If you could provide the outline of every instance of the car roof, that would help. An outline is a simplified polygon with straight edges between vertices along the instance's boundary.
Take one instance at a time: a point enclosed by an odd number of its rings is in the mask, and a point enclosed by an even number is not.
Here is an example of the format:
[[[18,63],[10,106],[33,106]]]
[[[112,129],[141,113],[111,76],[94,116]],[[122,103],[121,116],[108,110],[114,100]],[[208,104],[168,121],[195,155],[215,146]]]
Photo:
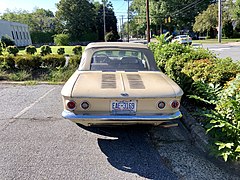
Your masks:
[[[113,48],[141,48],[148,49],[147,45],[146,45],[139,43],[123,42],[97,42],[93,43],[89,43],[86,47],[85,49],[92,48],[106,48],[104,47]]]

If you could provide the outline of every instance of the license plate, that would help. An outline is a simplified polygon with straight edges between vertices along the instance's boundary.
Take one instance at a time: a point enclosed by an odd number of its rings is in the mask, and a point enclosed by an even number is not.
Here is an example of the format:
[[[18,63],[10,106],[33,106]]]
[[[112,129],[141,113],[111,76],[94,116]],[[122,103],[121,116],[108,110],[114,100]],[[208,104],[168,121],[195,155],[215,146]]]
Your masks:
[[[120,101],[116,100],[115,101],[111,101],[111,109],[112,113],[121,114],[131,114],[136,113],[136,106],[137,104],[135,100],[127,100],[129,101],[124,100]]]

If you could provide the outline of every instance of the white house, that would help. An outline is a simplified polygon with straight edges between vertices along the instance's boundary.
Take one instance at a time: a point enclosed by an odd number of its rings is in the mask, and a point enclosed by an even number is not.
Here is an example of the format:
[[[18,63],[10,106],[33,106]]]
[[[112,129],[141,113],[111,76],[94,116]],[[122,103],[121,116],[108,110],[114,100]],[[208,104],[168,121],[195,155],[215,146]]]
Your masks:
[[[15,41],[16,46],[27,46],[32,44],[32,43],[28,27],[28,25],[15,22],[11,22],[3,20],[0,20],[0,38],[7,35],[8,36],[14,41]]]

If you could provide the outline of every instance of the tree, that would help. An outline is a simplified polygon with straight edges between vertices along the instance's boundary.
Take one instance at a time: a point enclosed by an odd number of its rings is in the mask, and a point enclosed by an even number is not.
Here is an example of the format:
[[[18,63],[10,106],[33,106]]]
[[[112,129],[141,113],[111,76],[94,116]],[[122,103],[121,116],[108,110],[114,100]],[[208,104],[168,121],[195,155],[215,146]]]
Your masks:
[[[29,28],[30,31],[33,32],[37,31],[46,32],[51,32],[55,31],[56,21],[53,12],[49,10],[41,9],[35,9],[35,11],[31,13],[30,13],[27,11],[21,11],[23,10],[17,11],[12,11],[8,10],[0,17],[4,20],[28,24]]]
[[[218,25],[218,5],[216,4],[212,4],[208,6],[208,8],[197,16],[196,15],[195,22],[193,28],[194,31],[197,32],[204,33],[202,32],[207,32],[208,35],[212,38],[214,38],[216,34],[212,32],[218,30],[216,29]],[[226,37],[231,37],[233,34],[232,17],[232,13],[231,13],[234,6],[232,0],[228,0],[223,3],[223,13],[222,17],[223,17],[222,21],[223,27],[223,35]]]
[[[57,4],[57,9],[56,16],[58,20],[62,25],[62,28],[66,29],[70,35],[73,40],[77,41],[82,40],[86,40],[84,36],[88,36],[89,32],[95,32],[96,34],[95,16],[94,5],[87,0],[60,0]]]
[[[32,40],[33,43],[46,43],[53,42],[53,38],[52,37],[56,30],[57,22],[55,17],[52,11],[43,9],[34,9],[36,10],[31,13],[27,11],[21,11],[23,10],[17,11],[12,11],[8,10],[0,17],[3,19],[9,21],[17,22],[26,24],[28,25]]]
[[[117,34],[117,19],[114,13],[113,7],[111,3],[111,2],[107,3],[106,2],[105,9],[105,14],[106,32],[113,32],[115,36],[119,36]],[[96,15],[96,26],[98,34],[98,39],[100,40],[104,40],[104,31],[103,14],[103,5],[97,2],[98,3],[95,3],[97,17]]]
[[[195,22],[193,27],[193,31],[202,33],[206,31],[209,32],[212,30],[210,29],[215,29],[217,27],[218,23],[217,16],[218,18],[218,8],[217,4],[210,4],[208,8],[197,16],[196,15]]]
[[[199,1],[193,0],[186,0],[182,1],[176,0],[152,0],[154,1],[150,1],[150,18],[152,30],[157,29],[154,31],[162,33],[162,29],[165,29],[171,32],[175,30],[181,30],[186,29],[191,30],[194,22],[195,18],[196,15],[203,10],[205,10],[209,4],[210,4],[211,0],[203,0]],[[137,18],[143,23],[139,23],[139,26],[142,26],[142,27],[138,29],[144,28],[143,27],[143,24],[146,24],[145,16],[146,12],[146,7],[145,0],[133,0],[133,1],[130,7],[131,12],[132,16],[131,17]]]

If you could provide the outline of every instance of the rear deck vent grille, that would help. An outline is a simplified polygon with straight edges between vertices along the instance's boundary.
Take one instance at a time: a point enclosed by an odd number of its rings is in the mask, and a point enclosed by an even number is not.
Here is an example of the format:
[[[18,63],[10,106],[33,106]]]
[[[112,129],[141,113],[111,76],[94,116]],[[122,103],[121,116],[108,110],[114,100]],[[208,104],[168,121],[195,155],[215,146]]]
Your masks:
[[[140,75],[136,74],[128,74],[127,76],[129,83],[131,89],[145,89],[145,87],[142,80]]]
[[[113,74],[103,74],[102,77],[102,81],[101,88],[104,89],[112,88],[116,88],[116,76]]]

